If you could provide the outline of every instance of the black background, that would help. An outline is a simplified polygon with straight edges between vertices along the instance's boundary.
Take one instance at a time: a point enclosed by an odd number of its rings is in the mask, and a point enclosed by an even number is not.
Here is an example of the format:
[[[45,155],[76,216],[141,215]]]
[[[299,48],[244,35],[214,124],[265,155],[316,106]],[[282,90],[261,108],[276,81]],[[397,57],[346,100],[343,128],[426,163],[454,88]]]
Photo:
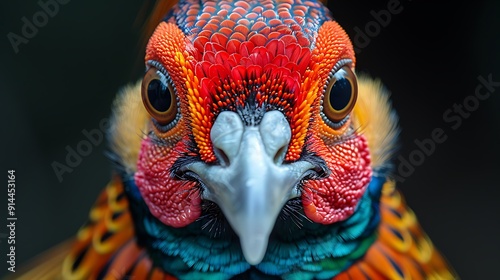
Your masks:
[[[7,169],[16,169],[16,257],[19,264],[74,234],[86,219],[89,208],[110,177],[111,167],[103,153],[106,147],[104,142],[96,146],[71,173],[65,173],[60,183],[51,166],[52,161],[65,162],[66,146],[75,148],[79,142],[86,139],[81,130],[99,129],[99,121],[109,116],[112,100],[121,86],[139,79],[143,70],[139,60],[143,55],[139,47],[140,28],[134,22],[142,2],[137,0],[82,1],[73,0],[61,6],[59,12],[15,53],[7,37],[9,31],[21,35],[22,17],[30,19],[41,9],[36,1],[3,1],[0,5],[0,100],[2,115],[0,144],[3,151],[0,171],[5,173],[0,204],[0,251],[0,274],[6,273],[7,229],[3,226],[7,212]],[[357,70],[381,79],[392,93],[393,104],[400,117],[401,135],[401,155],[406,159],[417,147],[413,141],[430,137],[434,128],[445,130],[447,141],[436,145],[436,150],[399,185],[423,226],[438,248],[444,253],[463,279],[487,279],[496,276],[500,261],[499,144],[500,115],[498,109],[500,87],[454,130],[443,118],[443,113],[474,93],[480,75],[486,78],[491,74],[493,80],[500,81],[499,61],[500,39],[499,3],[491,2],[454,1],[448,5],[428,1],[400,0],[401,13],[393,14],[387,26],[381,27],[357,56]],[[337,1],[330,3],[335,18],[352,37],[356,35],[355,26],[362,30],[375,19],[370,12],[385,9],[390,1]]]

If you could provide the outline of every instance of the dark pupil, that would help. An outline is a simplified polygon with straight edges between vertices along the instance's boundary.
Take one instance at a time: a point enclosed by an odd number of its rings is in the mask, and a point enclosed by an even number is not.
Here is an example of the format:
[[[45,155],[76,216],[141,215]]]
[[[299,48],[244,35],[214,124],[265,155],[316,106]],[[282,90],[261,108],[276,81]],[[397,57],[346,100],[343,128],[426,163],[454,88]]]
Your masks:
[[[150,81],[148,88],[148,96],[150,104],[159,112],[163,112],[167,111],[170,107],[172,101],[170,92],[167,86],[157,79]]]
[[[352,89],[351,84],[348,79],[344,78],[339,78],[332,87],[331,89],[329,98],[331,106],[336,110],[339,111],[343,110],[349,103],[352,93]]]

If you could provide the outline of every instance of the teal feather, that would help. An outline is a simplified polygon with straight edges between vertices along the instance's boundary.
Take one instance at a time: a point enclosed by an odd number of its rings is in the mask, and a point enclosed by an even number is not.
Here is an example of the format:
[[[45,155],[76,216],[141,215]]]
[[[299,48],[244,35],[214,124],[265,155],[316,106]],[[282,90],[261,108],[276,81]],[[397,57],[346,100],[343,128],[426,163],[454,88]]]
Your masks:
[[[316,224],[308,220],[303,213],[299,213],[292,219],[300,219],[298,227],[290,218],[279,219],[271,236],[267,252],[262,262],[256,266],[250,266],[244,259],[238,238],[227,224],[217,237],[203,226],[206,222],[202,219],[184,228],[172,228],[163,224],[150,214],[145,204],[137,193],[137,188],[132,180],[126,181],[126,192],[131,202],[136,228],[139,238],[149,250],[155,264],[182,280],[199,279],[263,279],[279,275],[283,279],[295,280],[320,279],[331,279],[364,254],[369,245],[373,242],[376,228],[380,218],[378,212],[378,201],[384,179],[373,176],[371,183],[353,215],[345,221],[329,225]]]

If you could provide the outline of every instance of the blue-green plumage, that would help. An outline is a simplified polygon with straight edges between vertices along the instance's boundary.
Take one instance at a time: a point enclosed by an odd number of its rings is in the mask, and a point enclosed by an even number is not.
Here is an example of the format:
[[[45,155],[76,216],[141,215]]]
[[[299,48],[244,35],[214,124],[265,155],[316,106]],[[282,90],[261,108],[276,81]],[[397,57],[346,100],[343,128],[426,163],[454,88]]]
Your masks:
[[[298,207],[289,206],[287,211],[283,211],[275,226],[270,238],[267,252],[262,262],[256,266],[252,266],[245,261],[237,236],[221,215],[215,213],[203,215],[199,220],[184,228],[174,228],[165,225],[151,215],[133,180],[125,180],[125,190],[129,199],[139,243],[147,248],[155,264],[168,271],[180,279],[205,279],[264,279],[278,275],[284,279],[330,279],[343,270],[355,260],[362,256],[374,240],[376,235],[375,230],[380,219],[378,207],[381,188],[386,179],[380,177],[373,177],[354,214],[345,221],[329,225],[316,224],[308,220]],[[218,222],[213,228],[205,225]]]

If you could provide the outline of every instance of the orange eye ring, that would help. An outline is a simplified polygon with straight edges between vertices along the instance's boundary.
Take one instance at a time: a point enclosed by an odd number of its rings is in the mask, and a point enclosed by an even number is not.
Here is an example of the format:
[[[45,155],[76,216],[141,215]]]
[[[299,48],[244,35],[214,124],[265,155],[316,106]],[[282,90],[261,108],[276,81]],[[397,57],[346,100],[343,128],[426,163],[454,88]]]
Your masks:
[[[352,110],[356,102],[358,93],[357,80],[356,76],[350,68],[350,67],[346,65],[341,68],[332,75],[328,84],[325,90],[322,105],[322,114],[325,121],[332,127],[336,129],[342,127],[349,114]]]
[[[167,125],[175,120],[178,114],[178,101],[175,95],[175,91],[169,78],[156,68],[151,67],[146,73],[143,79],[141,89],[142,100],[147,111],[160,125]]]

